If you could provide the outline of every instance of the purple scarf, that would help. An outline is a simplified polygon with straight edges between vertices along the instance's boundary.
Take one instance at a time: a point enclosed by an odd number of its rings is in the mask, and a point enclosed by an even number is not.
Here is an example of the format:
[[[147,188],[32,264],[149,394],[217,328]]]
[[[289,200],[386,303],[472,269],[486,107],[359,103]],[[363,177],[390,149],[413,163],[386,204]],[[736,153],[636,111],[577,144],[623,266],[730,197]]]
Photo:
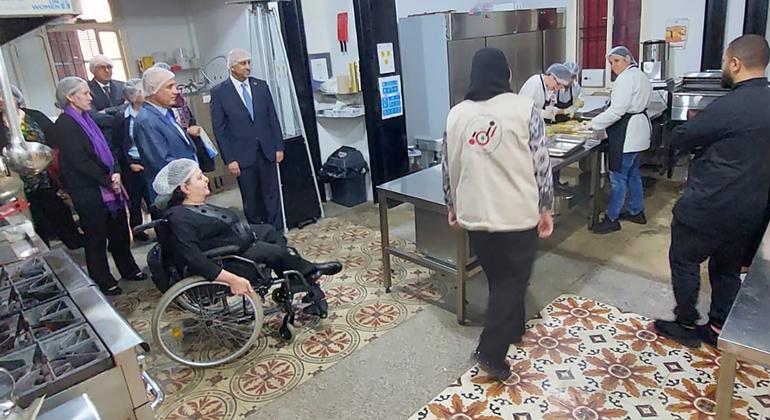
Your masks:
[[[93,147],[94,151],[99,159],[108,169],[111,177],[114,173],[115,165],[114,158],[105,138],[102,132],[90,116],[85,112],[78,111],[71,106],[66,106],[63,112],[73,118],[84,131],[89,138]],[[122,207],[121,195],[114,193],[112,189],[107,188],[100,186],[101,197],[103,202],[110,212],[114,212]]]

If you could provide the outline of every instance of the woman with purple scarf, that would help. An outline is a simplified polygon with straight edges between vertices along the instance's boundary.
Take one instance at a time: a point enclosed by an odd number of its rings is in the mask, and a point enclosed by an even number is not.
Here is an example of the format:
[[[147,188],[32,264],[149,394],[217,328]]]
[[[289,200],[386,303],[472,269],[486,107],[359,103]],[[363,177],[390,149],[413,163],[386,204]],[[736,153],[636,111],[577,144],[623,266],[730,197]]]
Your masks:
[[[60,171],[64,187],[71,197],[85,236],[86,263],[90,277],[98,284],[104,294],[115,295],[123,293],[110,271],[107,255],[109,249],[122,278],[126,280],[142,280],[146,278],[137,265],[130,251],[130,236],[126,210],[127,196],[121,182],[116,160],[103,134],[88,113],[91,108],[92,98],[87,82],[79,77],[64,77],[57,85],[56,94],[57,106],[64,111],[55,122],[56,144],[60,151]]]

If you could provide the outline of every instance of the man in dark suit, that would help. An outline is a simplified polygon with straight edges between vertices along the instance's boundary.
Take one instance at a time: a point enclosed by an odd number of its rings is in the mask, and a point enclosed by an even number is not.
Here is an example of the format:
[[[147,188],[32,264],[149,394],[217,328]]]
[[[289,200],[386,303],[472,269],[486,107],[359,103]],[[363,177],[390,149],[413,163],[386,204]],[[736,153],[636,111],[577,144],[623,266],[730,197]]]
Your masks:
[[[284,157],[283,134],[267,82],[250,76],[251,55],[243,49],[234,49],[227,54],[231,77],[212,89],[211,113],[214,132],[219,145],[222,158],[232,174],[237,177],[242,197],[245,215],[250,224],[268,223],[278,230],[283,230],[283,215],[280,197],[277,163],[281,162]]]
[[[174,160],[182,158],[197,160],[195,144],[189,134],[178,124],[171,109],[176,100],[178,93],[173,73],[163,68],[153,67],[144,72],[142,83],[146,97],[143,105],[136,118],[134,129],[134,139],[137,146],[148,185],[151,185],[156,175],[165,165]],[[149,192],[152,200],[156,198],[156,193],[150,188]]]
[[[88,83],[93,100],[90,114],[102,131],[109,143],[111,136],[111,132],[114,115],[117,113],[124,100],[123,91],[125,82],[112,80],[113,67],[113,63],[112,59],[103,55],[96,55],[89,62],[89,68],[94,77]]]

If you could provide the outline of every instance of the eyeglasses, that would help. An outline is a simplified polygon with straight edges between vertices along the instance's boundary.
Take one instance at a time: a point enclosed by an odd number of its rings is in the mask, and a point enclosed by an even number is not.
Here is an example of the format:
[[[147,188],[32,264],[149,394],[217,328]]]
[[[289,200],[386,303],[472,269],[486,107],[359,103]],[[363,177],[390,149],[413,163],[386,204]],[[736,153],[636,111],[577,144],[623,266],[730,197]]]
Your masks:
[[[99,65],[95,66],[95,69],[98,70],[100,69],[111,70],[113,69],[113,65]]]

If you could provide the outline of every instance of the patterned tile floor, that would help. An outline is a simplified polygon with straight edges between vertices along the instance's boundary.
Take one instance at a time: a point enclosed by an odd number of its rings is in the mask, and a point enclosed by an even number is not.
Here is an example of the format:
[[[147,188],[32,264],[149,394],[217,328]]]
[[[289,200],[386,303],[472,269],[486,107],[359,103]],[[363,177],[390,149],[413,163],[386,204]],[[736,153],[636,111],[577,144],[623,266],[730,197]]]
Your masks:
[[[607,419],[712,419],[715,411],[715,396],[720,357],[716,349],[705,345],[696,350],[688,349],[652,332],[652,320],[632,313],[625,313],[609,305],[572,295],[562,295],[541,311],[540,315],[529,322],[522,344],[511,348],[508,355],[513,375],[505,384],[495,380],[477,367],[473,368],[413,416],[411,420],[434,419],[513,420],[558,419],[592,420]],[[770,370],[747,364],[739,364],[731,419],[770,419]]]
[[[158,411],[160,419],[185,419],[214,420],[246,418],[262,405],[275,400],[399,325],[423,309],[425,303],[442,300],[447,291],[445,284],[432,282],[428,271],[403,262],[394,262],[394,288],[392,294],[386,294],[381,286],[380,232],[351,223],[331,218],[289,234],[289,242],[308,259],[317,261],[340,260],[346,266],[343,272],[322,282],[330,308],[329,317],[324,321],[299,315],[296,339],[288,343],[276,337],[281,318],[272,315],[266,319],[262,334],[252,350],[235,362],[214,369],[194,369],[179,365],[156,351],[147,358],[150,372],[164,388],[167,398]],[[150,320],[160,293],[147,281],[146,287],[119,297],[113,303],[145,338],[151,341]],[[407,247],[407,243],[394,241],[394,246]]]

